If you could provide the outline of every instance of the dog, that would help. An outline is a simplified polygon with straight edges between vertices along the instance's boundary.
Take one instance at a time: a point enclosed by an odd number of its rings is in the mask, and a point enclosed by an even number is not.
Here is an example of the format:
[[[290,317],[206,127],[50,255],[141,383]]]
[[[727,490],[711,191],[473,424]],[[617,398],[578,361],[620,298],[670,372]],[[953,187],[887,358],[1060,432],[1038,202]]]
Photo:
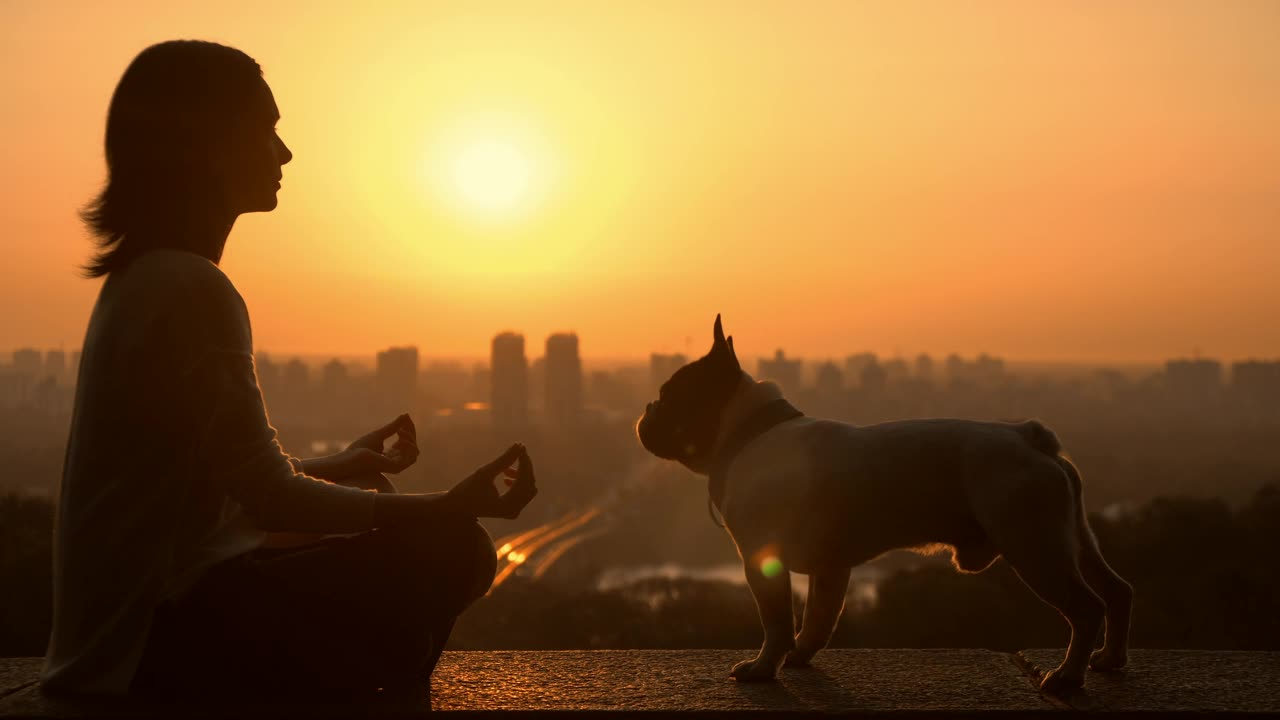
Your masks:
[[[775,383],[757,382],[742,369],[717,314],[710,352],[673,373],[636,423],[637,437],[646,451],[708,477],[711,497],[739,551],[765,634],[757,657],[736,664],[730,675],[741,682],[773,680],[782,666],[803,667],[829,642],[843,608],[851,568],[893,549],[950,550],[955,568],[964,573],[981,572],[1003,556],[1027,586],[1068,620],[1072,634],[1064,661],[1042,679],[1041,689],[1057,695],[1083,687],[1086,667],[1108,671],[1125,666],[1133,589],[1103,558],[1084,512],[1080,474],[1063,455],[1057,436],[1038,421],[1012,423],[943,419],[906,420],[860,427],[806,416],[788,403]],[[809,590],[798,634],[792,613],[791,572],[808,575]],[[1102,649],[1090,654],[1103,622],[1106,634]]]

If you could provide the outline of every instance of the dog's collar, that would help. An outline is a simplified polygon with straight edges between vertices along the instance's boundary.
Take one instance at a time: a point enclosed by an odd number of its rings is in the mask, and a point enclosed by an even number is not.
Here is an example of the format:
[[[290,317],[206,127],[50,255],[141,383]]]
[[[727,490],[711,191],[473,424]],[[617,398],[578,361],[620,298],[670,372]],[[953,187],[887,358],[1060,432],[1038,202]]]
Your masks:
[[[719,509],[722,503],[728,469],[738,453],[756,438],[772,428],[784,422],[803,416],[802,412],[796,408],[784,398],[778,398],[758,408],[728,436],[711,464],[708,481],[710,501]]]

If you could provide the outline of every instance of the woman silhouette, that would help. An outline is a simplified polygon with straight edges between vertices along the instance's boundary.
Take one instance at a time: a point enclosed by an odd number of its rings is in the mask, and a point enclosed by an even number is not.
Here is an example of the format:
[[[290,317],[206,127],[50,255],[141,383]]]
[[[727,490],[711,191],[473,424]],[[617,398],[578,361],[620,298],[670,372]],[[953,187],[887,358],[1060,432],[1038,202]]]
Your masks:
[[[248,311],[217,263],[237,215],[274,210],[282,168],[293,157],[275,131],[278,109],[255,61],[238,50],[208,42],[175,40],[148,47],[127,68],[110,103],[105,142],[109,181],[84,216],[101,247],[86,272],[105,278],[86,333],[57,514],[54,572],[54,624],[41,681],[49,692],[199,696],[205,694],[258,696],[335,690],[358,693],[412,685],[428,677],[457,615],[488,589],[495,571],[495,547],[476,517],[515,517],[536,493],[532,464],[519,443],[444,494],[397,494],[381,472],[400,472],[418,455],[413,423],[405,414],[330,457],[302,461],[284,454],[267,419],[254,369]],[[280,549],[268,541],[272,532],[346,533]],[[492,481],[500,473],[516,476],[510,491],[500,497]]]

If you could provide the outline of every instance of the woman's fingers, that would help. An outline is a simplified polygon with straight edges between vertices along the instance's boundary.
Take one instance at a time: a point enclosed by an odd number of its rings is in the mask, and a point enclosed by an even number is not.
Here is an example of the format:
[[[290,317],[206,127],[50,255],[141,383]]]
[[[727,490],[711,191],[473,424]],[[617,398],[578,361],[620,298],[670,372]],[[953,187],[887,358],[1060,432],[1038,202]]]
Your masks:
[[[523,445],[516,443],[511,446],[493,461],[487,464],[478,470],[474,475],[481,476],[490,481],[502,470],[510,467],[521,454],[524,450]]]
[[[524,448],[518,458],[519,464],[514,483],[510,483],[510,489],[499,499],[501,516],[508,519],[514,519],[532,500],[538,493],[532,460]]]
[[[527,449],[522,447],[521,453],[519,459],[519,465],[516,477],[517,483],[535,486],[536,484],[533,461],[527,451]]]

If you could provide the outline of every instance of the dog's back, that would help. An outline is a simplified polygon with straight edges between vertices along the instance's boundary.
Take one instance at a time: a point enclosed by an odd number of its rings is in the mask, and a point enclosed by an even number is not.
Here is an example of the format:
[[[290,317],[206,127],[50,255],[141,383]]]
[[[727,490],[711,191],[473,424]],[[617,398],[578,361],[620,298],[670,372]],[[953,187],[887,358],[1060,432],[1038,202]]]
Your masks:
[[[781,544],[792,549],[793,561],[801,566],[815,563],[855,565],[892,549],[939,543],[958,546],[972,545],[985,539],[974,505],[1016,501],[1027,482],[1066,482],[1055,460],[1060,447],[1055,434],[1038,422],[1007,423],[946,419],[907,420],[859,427],[833,421],[805,418],[775,428],[744,449],[731,468],[724,515],[734,536],[773,533]]]

